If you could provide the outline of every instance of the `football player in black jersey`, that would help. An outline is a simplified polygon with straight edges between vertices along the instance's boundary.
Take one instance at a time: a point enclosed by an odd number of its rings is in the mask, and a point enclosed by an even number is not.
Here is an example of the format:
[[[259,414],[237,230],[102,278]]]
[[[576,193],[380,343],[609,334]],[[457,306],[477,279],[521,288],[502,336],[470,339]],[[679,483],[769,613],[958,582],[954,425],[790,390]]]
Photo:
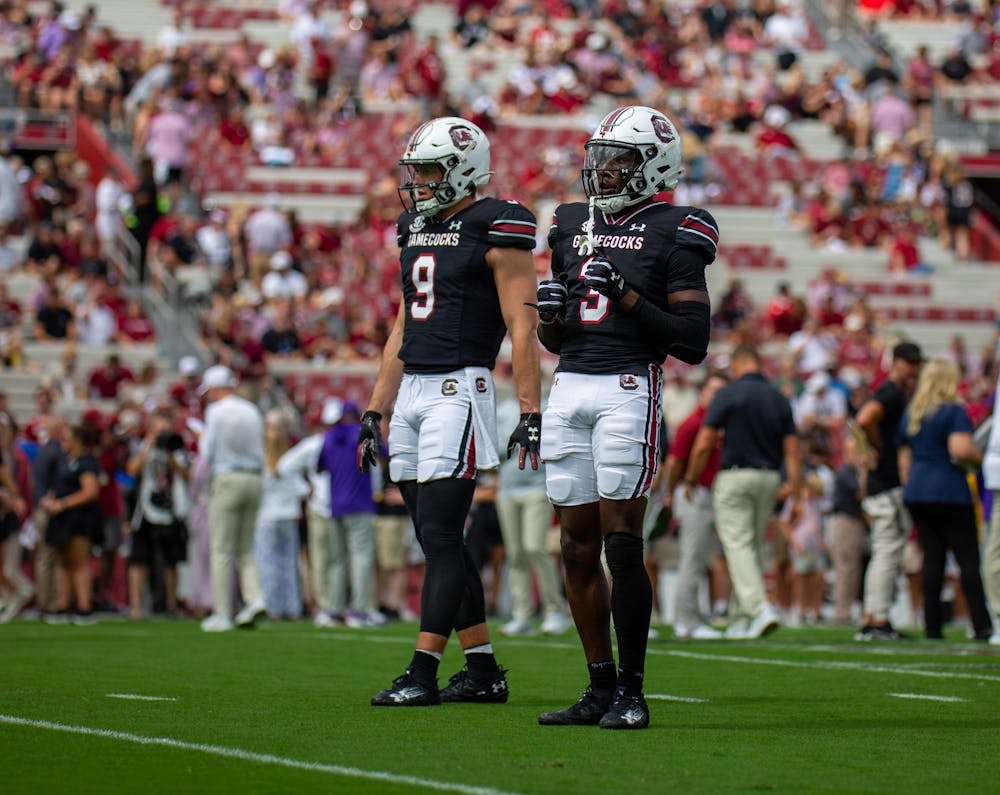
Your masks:
[[[669,354],[694,365],[706,357],[710,328],[710,308],[704,270],[716,255],[718,228],[710,213],[698,208],[673,206],[660,193],[675,187],[682,169],[679,134],[664,114],[644,106],[621,107],[604,118],[585,147],[583,186],[591,201],[559,205],[548,237],[552,253],[552,278],[538,285],[539,337],[547,349],[561,356],[544,416],[541,450],[547,469],[547,492],[560,517],[567,595],[588,663],[590,682],[581,699],[569,708],[539,716],[541,725],[595,724],[615,730],[647,727],[650,714],[641,690],[652,600],[650,583],[643,564],[642,524],[649,489],[660,458],[661,364]],[[619,666],[616,672],[609,631],[612,618],[618,642]],[[610,591],[600,560],[602,544],[613,581]]]
[[[505,671],[496,664],[486,624],[484,594],[478,571],[464,543],[463,533],[479,470],[499,465],[494,386],[491,373],[505,331],[511,334],[513,372],[522,418],[507,444],[509,453],[519,447],[519,462],[537,468],[540,437],[540,371],[536,334],[534,249],[536,226],[534,215],[518,202],[477,197],[477,189],[491,177],[488,139],[477,126],[461,118],[445,117],[426,122],[413,133],[400,161],[405,175],[399,190],[405,209],[397,221],[403,300],[382,356],[380,369],[358,439],[358,463],[363,470],[377,462],[384,419],[389,419],[389,468],[410,513],[427,561],[416,650],[404,674],[371,699],[375,706],[426,706],[448,701],[505,702],[509,696]],[[465,653],[466,665],[439,691],[437,677],[439,661],[453,629]]]

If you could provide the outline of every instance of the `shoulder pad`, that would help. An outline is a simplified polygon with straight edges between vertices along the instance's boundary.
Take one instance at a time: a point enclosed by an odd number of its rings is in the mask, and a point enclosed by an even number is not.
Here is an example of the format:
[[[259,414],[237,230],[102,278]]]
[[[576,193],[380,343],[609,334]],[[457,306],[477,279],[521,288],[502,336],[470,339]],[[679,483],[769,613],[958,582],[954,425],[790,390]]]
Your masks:
[[[709,212],[703,209],[691,207],[689,208],[678,208],[686,211],[677,228],[675,240],[678,246],[698,251],[708,264],[716,258],[719,235],[718,224]]]

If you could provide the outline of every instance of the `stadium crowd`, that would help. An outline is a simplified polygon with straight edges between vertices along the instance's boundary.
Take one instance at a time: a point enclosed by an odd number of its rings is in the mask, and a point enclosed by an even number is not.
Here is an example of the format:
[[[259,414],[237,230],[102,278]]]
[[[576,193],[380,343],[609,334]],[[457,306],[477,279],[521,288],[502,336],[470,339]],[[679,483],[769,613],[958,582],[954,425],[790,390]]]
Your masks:
[[[54,588],[53,569],[76,582],[87,575],[79,554],[59,556],[43,542],[51,481],[35,473],[37,463],[89,456],[99,490],[92,531],[95,607],[204,614],[210,611],[206,477],[195,451],[204,411],[202,362],[182,359],[179,379],[166,380],[152,361],[134,374],[118,352],[156,339],[156,330],[109,255],[117,235],[130,234],[140,246],[139,277],[161,286],[173,277],[198,315],[213,364],[225,365],[267,417],[268,470],[279,473],[280,447],[327,434],[329,414],[282,388],[269,363],[375,361],[399,302],[394,224],[399,208],[391,167],[407,133],[425,117],[455,113],[495,132],[509,114],[584,115],[611,102],[637,102],[667,109],[682,131],[688,177],[675,201],[711,203],[731,186],[729,135],[750,137],[758,172],[780,171],[793,177],[778,210],[816,245],[837,253],[855,246],[883,248],[887,272],[901,279],[932,266],[918,252],[921,235],[936,235],[962,260],[970,256],[971,189],[955,153],[932,139],[928,109],[936,91],[1000,78],[994,3],[975,14],[958,3],[857,3],[862,15],[904,14],[968,19],[967,33],[942,63],[931,63],[925,50],[901,65],[872,26],[873,63],[860,69],[838,61],[813,78],[802,67],[802,53],[823,43],[796,2],[698,3],[687,9],[617,2],[457,3],[455,29],[419,40],[411,26],[414,3],[280,3],[280,14],[294,23],[287,47],[268,49],[244,36],[227,45],[200,44],[183,4],[153,48],[121,40],[93,9],[80,15],[55,3],[36,17],[25,0],[4,0],[0,5],[4,76],[19,106],[84,113],[113,139],[128,146],[138,166],[136,182],[110,169],[94,184],[85,162],[68,151],[34,157],[22,151],[0,153],[0,353],[4,367],[42,375],[34,416],[4,420],[5,454],[23,499],[4,554],[5,617],[14,617],[33,597],[40,612],[62,618],[73,602]],[[767,350],[766,373],[791,400],[810,464],[826,478],[824,511],[830,513],[830,473],[853,461],[844,428],[888,373],[893,346],[883,318],[831,268],[800,295],[783,283],[767,306],[754,306],[737,279],[714,301],[712,370],[726,370],[731,347],[746,342]],[[303,223],[271,193],[256,206],[204,207],[199,189],[210,163],[345,165],[357,157],[357,132],[375,115],[390,120],[381,142],[369,148],[370,181],[361,215],[352,223]],[[348,620],[359,627],[411,609],[400,592],[399,561],[419,568],[414,543],[402,554],[398,532],[379,569],[396,590],[351,603],[319,593],[331,587],[314,565],[296,578],[300,605],[268,611],[276,617],[297,616],[303,605],[322,626]],[[498,191],[536,207],[577,194],[576,137],[498,168]],[[150,477],[135,457],[169,431],[178,437],[178,503],[190,502],[172,537],[142,542],[139,530]],[[960,367],[962,396],[975,425],[991,414],[998,366],[996,345],[970,352],[956,336],[945,355]],[[824,122],[843,141],[843,160],[816,164],[795,134],[795,121]],[[675,430],[696,400],[695,378],[687,367],[668,365],[668,426]],[[328,521],[330,506],[321,500],[267,521],[296,520],[304,554],[318,556],[309,511]],[[774,523],[773,589],[777,600],[792,613],[780,527]],[[10,296],[4,284],[7,274],[31,274],[39,285],[26,302]],[[470,72],[450,91],[446,67],[448,49],[463,50]],[[114,565],[129,537],[129,594],[112,589]],[[107,348],[107,361],[90,372],[78,372],[77,347]],[[29,342],[57,342],[64,346],[56,364],[32,361]],[[487,77],[499,52],[514,64],[494,92]],[[99,404],[68,430],[59,408]],[[191,579],[178,586],[173,569],[190,555]],[[671,545],[670,532],[652,546],[654,559]],[[85,615],[90,607],[80,589],[74,607]],[[481,558],[495,562],[496,533]],[[263,572],[274,550],[258,550]],[[36,582],[22,580],[22,557]],[[538,246],[539,273],[548,265]]]

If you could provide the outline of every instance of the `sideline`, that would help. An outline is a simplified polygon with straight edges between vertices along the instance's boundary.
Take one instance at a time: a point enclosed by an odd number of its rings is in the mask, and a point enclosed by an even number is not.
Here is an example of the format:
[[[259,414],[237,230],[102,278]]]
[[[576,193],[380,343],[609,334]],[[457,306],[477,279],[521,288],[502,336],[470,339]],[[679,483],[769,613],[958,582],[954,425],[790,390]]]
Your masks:
[[[105,697],[118,699],[144,701],[157,702],[172,702],[178,700],[174,697],[153,696],[125,693],[107,693]]]
[[[255,763],[376,781],[468,795],[519,795],[514,793],[487,787],[479,787],[380,771],[373,771],[339,765],[311,762],[269,754],[264,754],[237,748],[189,742],[167,737],[153,737],[124,732],[31,719],[0,713],[0,724],[6,724],[102,738],[137,744],[197,752],[220,757]]]
[[[895,693],[889,692],[887,696],[903,699],[928,700],[932,701],[953,703],[964,702],[968,702],[968,699],[957,697],[910,693]]]

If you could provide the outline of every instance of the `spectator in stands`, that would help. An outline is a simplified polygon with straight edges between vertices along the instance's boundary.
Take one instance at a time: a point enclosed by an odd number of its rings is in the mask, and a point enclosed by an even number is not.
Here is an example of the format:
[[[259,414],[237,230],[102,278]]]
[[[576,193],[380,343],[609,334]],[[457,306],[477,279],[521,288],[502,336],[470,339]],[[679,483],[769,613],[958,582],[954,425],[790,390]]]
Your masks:
[[[866,88],[870,89],[877,84],[891,85],[899,83],[899,77],[893,64],[891,53],[886,49],[879,49],[876,53],[875,61],[864,73],[864,83]]]
[[[261,287],[261,291],[266,299],[278,298],[293,299],[301,299],[305,297],[309,289],[308,281],[302,272],[293,268],[293,259],[291,254],[284,250],[276,251],[270,258],[269,263],[270,270],[264,278]]]
[[[778,70],[787,70],[796,62],[808,39],[808,22],[800,5],[793,4],[792,0],[776,0],[774,13],[767,17],[763,30],[763,41],[774,49]]]
[[[873,146],[880,136],[884,136],[890,141],[902,141],[916,125],[916,117],[912,106],[901,94],[901,90],[895,85],[888,85],[878,91],[878,96],[872,100],[869,117],[869,133]]]
[[[278,209],[278,198],[276,194],[268,194],[264,206],[256,210],[247,218],[244,228],[248,250],[249,268],[249,276],[253,284],[259,287],[268,268],[271,258],[277,251],[288,249],[292,243],[292,234],[287,216]]]
[[[92,398],[108,400],[117,398],[121,389],[124,384],[135,382],[135,377],[131,370],[122,363],[120,354],[113,352],[108,355],[104,365],[98,365],[93,369],[88,377],[89,393]]]
[[[942,186],[945,194],[946,222],[942,244],[954,250],[957,261],[964,262],[968,261],[970,254],[970,233],[972,212],[974,203],[974,190],[970,181],[965,177],[963,169],[957,158],[950,158],[946,161],[942,174]]]
[[[207,222],[196,231],[196,239],[198,247],[204,256],[214,279],[218,279],[223,270],[230,267],[232,263],[232,246],[225,226],[227,218],[226,212],[220,208],[215,208],[208,213]]]
[[[956,45],[950,49],[940,64],[939,69],[942,80],[945,84],[950,83],[965,83],[973,74],[972,67],[961,49]]]
[[[47,616],[47,620],[57,623],[73,622],[79,625],[88,625],[94,622],[92,614],[92,577],[90,567],[91,546],[101,535],[98,503],[100,467],[92,452],[97,440],[97,431],[88,425],[77,424],[67,429],[63,436],[62,445],[65,456],[65,466],[60,468],[47,495],[42,498],[39,504],[49,515],[44,542],[56,548],[58,555],[57,588],[57,614]],[[75,600],[75,615],[68,612]]]
[[[799,146],[785,128],[791,118],[788,110],[780,105],[771,105],[765,111],[761,120],[761,128],[757,135],[756,143],[758,153],[782,157],[795,156],[799,153]]]
[[[302,513],[302,500],[309,490],[308,482],[298,473],[281,474],[278,470],[279,459],[290,448],[290,433],[288,415],[280,409],[271,409],[264,418],[264,470],[261,502],[254,542],[254,551],[260,572],[261,587],[269,618],[276,619],[298,619],[302,610],[302,598],[298,574],[299,551],[298,529]]]
[[[234,393],[239,383],[234,373],[225,365],[215,365],[204,372],[201,390],[210,404],[205,413],[205,429],[198,448],[211,468],[213,478],[209,506],[211,541],[212,578],[214,595],[213,614],[202,622],[202,630],[210,632],[233,630],[232,605],[232,567],[238,565],[240,588],[245,605],[235,617],[235,626],[253,627],[258,617],[266,612],[253,553],[253,538],[261,497],[263,461],[263,421],[257,406]]]
[[[764,582],[760,547],[781,481],[782,463],[786,471],[788,499],[795,501],[801,490],[802,464],[790,403],[766,379],[761,371],[761,356],[753,346],[741,345],[734,350],[730,367],[733,379],[715,395],[696,439],[684,480],[686,496],[691,499],[719,435],[723,431],[722,468],[714,482],[714,504],[718,533],[724,549],[733,585],[730,607],[731,624],[725,635],[732,638],[758,638],[774,630],[780,623],[778,613],[768,600]]]
[[[126,300],[124,312],[117,320],[117,334],[115,338],[118,343],[124,345],[150,343],[155,340],[156,334],[155,326],[143,310],[141,301],[137,298],[133,297]]]
[[[803,308],[801,302],[792,295],[789,283],[784,281],[778,283],[775,295],[768,304],[765,311],[772,326],[772,331],[775,336],[784,338],[800,330],[803,322]]]
[[[302,347],[301,341],[294,326],[292,304],[286,300],[282,300],[271,307],[272,317],[270,325],[261,338],[261,343],[266,351],[272,355],[285,356],[295,356],[300,354]]]
[[[27,249],[26,256],[26,264],[30,272],[48,272],[52,270],[58,270],[61,264],[61,251],[58,243],[55,238],[55,229],[52,223],[48,221],[43,221],[35,226],[35,230]]]
[[[173,182],[180,182],[189,161],[193,136],[192,124],[183,111],[183,105],[176,88],[167,85],[160,101],[157,112],[149,119],[142,141],[143,151],[153,162],[158,184],[163,185]]]
[[[76,338],[81,345],[92,347],[103,347],[115,340],[118,335],[118,321],[114,313],[104,300],[106,290],[98,283],[88,291],[84,300],[77,306],[74,322],[76,329]]]
[[[139,245],[138,280],[140,284],[145,282],[147,270],[146,254],[150,233],[161,213],[159,202],[159,190],[155,179],[153,160],[147,157],[140,161],[138,172],[138,186],[131,196],[132,211],[127,224]]]
[[[18,328],[22,321],[22,309],[20,303],[11,297],[6,282],[0,280],[0,330],[4,331]]]
[[[932,135],[932,115],[936,78],[936,70],[931,62],[927,45],[922,43],[907,64],[903,78],[903,87],[907,93],[908,99],[915,111],[918,125],[924,138],[930,139]]]
[[[958,397],[959,371],[953,361],[935,360],[925,365],[920,375],[913,398],[906,409],[898,428],[900,478],[904,482],[903,500],[913,519],[924,555],[922,575],[925,632],[928,638],[943,638],[944,617],[941,596],[947,552],[952,551],[961,572],[961,583],[977,640],[988,640],[993,632],[981,579],[976,515],[968,481],[968,471],[977,469],[983,458],[982,452],[973,442],[971,422]]]
[[[24,265],[24,253],[19,245],[15,243],[10,234],[9,222],[0,221],[0,278]],[[0,172],[0,190],[7,190],[2,184],[2,172]],[[2,214],[2,208],[0,208],[0,214]]]
[[[893,348],[891,365],[886,379],[858,412],[857,423],[863,432],[868,450],[860,451],[867,460],[866,495],[862,504],[871,528],[871,560],[865,573],[863,626],[855,638],[862,641],[881,640],[897,640],[903,637],[890,623],[889,614],[896,580],[901,568],[903,552],[911,521],[902,501],[902,488],[897,460],[897,432],[923,362],[923,355],[918,345],[903,341]]]
[[[34,327],[34,338],[38,341],[51,341],[69,339],[75,339],[77,335],[73,315],[58,288],[52,287],[48,292],[43,306],[38,310]]]

